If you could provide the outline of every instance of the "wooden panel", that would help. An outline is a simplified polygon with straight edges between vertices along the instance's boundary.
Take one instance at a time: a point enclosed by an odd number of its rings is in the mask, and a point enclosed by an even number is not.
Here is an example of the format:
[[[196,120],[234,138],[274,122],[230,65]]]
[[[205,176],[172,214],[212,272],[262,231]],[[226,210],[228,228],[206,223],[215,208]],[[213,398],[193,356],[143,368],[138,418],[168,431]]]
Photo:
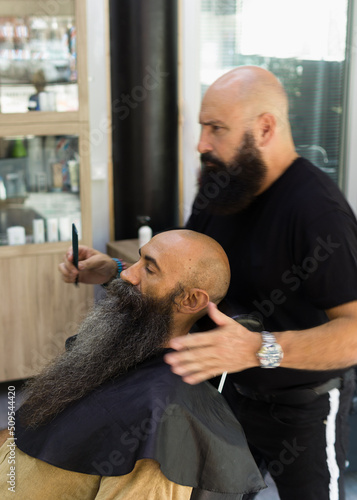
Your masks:
[[[90,149],[89,124],[79,124],[80,138],[79,144],[80,166],[80,196],[81,206],[82,228],[83,228],[82,235],[82,243],[89,246],[92,244],[92,228],[91,205],[91,176],[90,153]]]
[[[183,127],[184,115],[183,113],[184,105],[182,84],[183,80],[183,62],[182,57],[183,53],[182,48],[183,40],[182,11],[182,4],[180,0],[178,3],[178,188],[179,216],[179,226],[184,226],[184,188],[183,165]]]
[[[64,348],[64,339],[77,332],[77,326],[93,302],[93,287],[88,285],[75,286],[64,283],[58,270],[58,265],[63,259],[64,254],[70,244],[69,241],[37,245],[5,246],[0,248],[0,302],[1,306],[0,333],[0,381],[21,379],[35,374],[45,363]],[[52,113],[48,112],[21,114],[0,115],[0,136],[7,137],[30,135],[79,135],[80,173],[80,189],[83,235],[82,244],[92,245],[90,153],[87,71],[86,24],[86,0],[46,0],[42,1],[24,0],[3,0],[0,11],[20,9],[19,16],[31,13],[38,14],[37,9],[42,8],[42,15],[73,14],[75,4],[76,24],[78,31],[78,63],[79,111],[71,113]]]
[[[74,15],[74,0],[1,0],[1,1],[0,15],[5,16],[19,16],[19,17],[27,15],[43,17],[43,16]]]
[[[0,126],[5,127],[5,134],[8,135],[10,134],[6,131],[6,126],[10,125],[17,126],[27,124],[28,126],[32,126],[38,124],[38,123],[63,124],[71,123],[79,121],[79,112],[48,112],[42,111],[40,112],[18,113],[10,113],[0,114]]]
[[[65,339],[76,332],[78,324],[93,303],[93,287],[86,285],[75,286],[64,283],[58,270],[58,264],[62,261],[63,253],[46,255],[0,259],[0,290],[1,312],[0,359],[0,381],[26,378],[36,373],[46,362],[63,349]]]
[[[108,125],[107,129],[108,131],[107,136],[108,150],[110,153],[108,157],[107,173],[108,177],[108,189],[109,211],[109,240],[115,240],[115,236],[114,205],[113,175],[112,145],[112,105],[111,90],[110,67],[110,28],[109,17],[110,13],[109,4],[109,0],[105,0],[104,8],[105,10],[105,32],[106,36],[105,40],[106,60],[107,86],[106,90],[107,94],[107,107]]]
[[[18,123],[10,123],[6,124],[0,121],[0,137],[10,137],[32,135],[79,135],[80,127],[78,123],[63,123],[59,121],[49,123],[43,120],[43,115],[46,113],[39,113],[37,123],[27,123],[22,120],[22,115],[20,114],[16,115],[18,119]]]
[[[11,257],[30,256],[50,254],[56,253],[57,255],[60,251],[62,257],[66,251],[71,243],[68,241],[64,242],[49,243],[39,244],[34,244],[7,246],[0,246],[0,258],[7,257]]]
[[[139,257],[139,239],[127,239],[129,240],[113,241],[107,243],[107,252],[111,257],[116,258],[123,259],[127,264],[132,264],[138,261]]]
[[[81,0],[76,2],[76,27],[78,36],[77,39],[77,54],[78,56],[77,61],[78,83],[79,110],[80,120],[82,122],[87,122],[89,119],[89,110],[88,87],[87,51],[87,44],[86,23],[87,19],[86,12],[86,0]]]

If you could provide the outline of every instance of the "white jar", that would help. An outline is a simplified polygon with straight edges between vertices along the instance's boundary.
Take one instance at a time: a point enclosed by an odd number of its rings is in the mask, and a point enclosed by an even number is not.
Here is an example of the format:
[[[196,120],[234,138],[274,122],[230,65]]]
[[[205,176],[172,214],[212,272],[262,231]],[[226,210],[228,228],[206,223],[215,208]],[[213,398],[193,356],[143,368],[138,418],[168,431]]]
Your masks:
[[[42,219],[34,219],[33,222],[33,235],[34,243],[44,243],[45,241],[45,237],[44,220]]]
[[[23,226],[14,226],[7,228],[7,232],[8,244],[11,245],[21,245],[26,244],[26,240],[25,229]]]
[[[147,225],[144,225],[140,227],[138,233],[139,242],[139,246],[140,248],[150,241],[152,237],[152,231],[151,227]]]

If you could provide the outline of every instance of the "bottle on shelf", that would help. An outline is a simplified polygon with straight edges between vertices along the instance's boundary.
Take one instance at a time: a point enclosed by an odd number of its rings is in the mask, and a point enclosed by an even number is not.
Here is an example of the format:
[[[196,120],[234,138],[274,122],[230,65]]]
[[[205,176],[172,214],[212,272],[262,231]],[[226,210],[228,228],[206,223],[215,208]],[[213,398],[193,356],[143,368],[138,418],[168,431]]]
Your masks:
[[[57,163],[56,148],[56,140],[55,136],[46,136],[44,143],[44,164],[47,179],[48,191],[53,190],[53,165]]]
[[[16,138],[12,149],[12,155],[10,155],[14,158],[20,158],[25,157],[27,156],[27,152],[23,142],[22,138]]]
[[[30,191],[35,192],[47,190],[47,186],[45,186],[47,180],[47,176],[44,167],[44,158],[42,144],[42,137],[37,136],[28,138],[28,145],[27,184]]]
[[[151,219],[149,216],[138,216],[137,219],[140,225],[138,232],[139,246],[140,248],[150,241],[152,237],[152,230],[150,226],[148,225]]]
[[[79,191],[79,164],[77,160],[69,160],[67,163],[68,167],[70,184],[70,188],[71,192],[78,193]]]

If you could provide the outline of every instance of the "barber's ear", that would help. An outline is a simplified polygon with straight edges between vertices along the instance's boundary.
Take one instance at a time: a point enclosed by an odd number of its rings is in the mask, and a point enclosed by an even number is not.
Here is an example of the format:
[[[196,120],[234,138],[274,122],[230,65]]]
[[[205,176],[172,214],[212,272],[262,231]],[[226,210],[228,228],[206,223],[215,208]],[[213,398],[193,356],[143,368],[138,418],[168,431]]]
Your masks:
[[[186,314],[193,314],[197,313],[207,307],[210,300],[208,293],[204,290],[196,288],[193,288],[184,293],[182,297],[178,298],[176,302],[179,312]]]
[[[256,132],[257,134],[256,139],[256,143],[258,147],[262,147],[266,146],[274,135],[276,128],[276,119],[274,115],[270,113],[263,113],[258,117],[257,122],[257,128]]]

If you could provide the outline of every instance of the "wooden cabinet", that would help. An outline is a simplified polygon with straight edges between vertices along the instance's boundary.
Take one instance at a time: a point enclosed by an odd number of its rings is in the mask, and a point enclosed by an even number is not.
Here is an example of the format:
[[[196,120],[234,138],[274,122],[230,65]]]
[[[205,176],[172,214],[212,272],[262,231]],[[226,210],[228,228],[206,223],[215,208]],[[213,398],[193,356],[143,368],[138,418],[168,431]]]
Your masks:
[[[71,223],[74,216],[81,228],[81,243],[90,246],[92,242],[91,223],[91,193],[89,148],[90,143],[89,128],[86,47],[86,0],[69,0],[65,2],[22,0],[3,0],[0,6],[0,173],[5,190],[0,191],[0,218],[4,227],[0,236],[0,381],[25,378],[34,374],[50,359],[63,349],[65,339],[76,332],[77,325],[94,300],[91,286],[64,284],[57,268],[70,244],[69,237],[58,226],[58,241],[49,241],[49,234],[46,230],[49,219]],[[28,111],[23,109],[26,96],[33,92],[34,73],[45,76],[44,98],[40,98],[42,110]],[[31,221],[20,223],[31,210],[36,212],[36,218],[42,219],[45,230],[45,243],[35,243]],[[9,223],[26,227],[26,244],[11,245],[6,237]],[[68,161],[75,163],[79,171],[79,182],[68,174]],[[38,161],[39,143],[42,147],[42,159]],[[20,151],[15,151],[16,141],[22,143]],[[20,222],[8,215],[16,212]],[[11,106],[19,106],[13,113]],[[52,152],[45,144],[51,144]]]
[[[127,239],[129,240],[113,241],[107,243],[107,254],[113,258],[123,259],[128,266],[136,263],[139,259],[139,239]]]

